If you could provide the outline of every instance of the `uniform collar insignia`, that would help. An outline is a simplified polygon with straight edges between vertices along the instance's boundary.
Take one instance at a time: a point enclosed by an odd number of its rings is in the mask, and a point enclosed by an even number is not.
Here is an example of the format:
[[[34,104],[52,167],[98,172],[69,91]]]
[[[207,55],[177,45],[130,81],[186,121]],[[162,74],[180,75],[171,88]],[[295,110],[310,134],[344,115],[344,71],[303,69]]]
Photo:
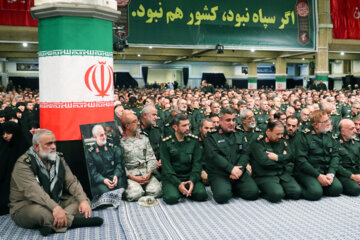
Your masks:
[[[287,141],[289,139],[289,135],[286,135],[285,139],[286,137]]]
[[[223,134],[223,130],[221,128],[219,131],[219,134]]]
[[[270,142],[268,137],[266,137],[265,140],[266,143],[269,143]]]

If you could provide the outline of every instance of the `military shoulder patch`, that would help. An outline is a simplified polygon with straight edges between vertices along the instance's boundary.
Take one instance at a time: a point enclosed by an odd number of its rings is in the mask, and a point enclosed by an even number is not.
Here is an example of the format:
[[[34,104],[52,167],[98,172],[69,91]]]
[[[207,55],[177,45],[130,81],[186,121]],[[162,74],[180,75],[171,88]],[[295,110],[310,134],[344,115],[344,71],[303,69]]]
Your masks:
[[[111,147],[114,147],[114,144],[111,143],[107,144]]]
[[[307,133],[311,132],[310,129],[306,128],[303,130],[302,131],[302,132],[307,134]]]
[[[31,162],[31,157],[29,156],[25,158],[24,161],[25,163],[30,164]]]
[[[244,131],[240,125],[236,126],[236,128],[237,130]]]
[[[195,139],[198,139],[198,136],[191,134],[187,135]]]
[[[338,137],[338,135],[337,134],[333,134],[332,137],[333,139],[337,139]]]
[[[94,147],[92,146],[87,150],[90,152],[92,152],[94,149]]]
[[[171,125],[168,123],[165,124],[166,128],[167,127]]]
[[[170,135],[167,137],[163,138],[162,142],[163,141],[164,142],[169,140],[173,137]]]
[[[284,142],[285,147],[289,146],[288,145],[286,141],[284,141]]]
[[[258,141],[264,138],[264,135],[260,134],[257,139]]]

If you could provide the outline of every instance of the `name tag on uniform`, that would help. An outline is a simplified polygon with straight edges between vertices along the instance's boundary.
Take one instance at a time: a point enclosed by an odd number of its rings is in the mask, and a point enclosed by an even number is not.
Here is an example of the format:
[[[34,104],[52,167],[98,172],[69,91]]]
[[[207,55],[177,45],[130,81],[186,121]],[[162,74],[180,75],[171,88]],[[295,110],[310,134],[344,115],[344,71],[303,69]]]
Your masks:
[[[218,140],[218,144],[219,143],[225,142],[225,139],[220,139],[222,140]]]

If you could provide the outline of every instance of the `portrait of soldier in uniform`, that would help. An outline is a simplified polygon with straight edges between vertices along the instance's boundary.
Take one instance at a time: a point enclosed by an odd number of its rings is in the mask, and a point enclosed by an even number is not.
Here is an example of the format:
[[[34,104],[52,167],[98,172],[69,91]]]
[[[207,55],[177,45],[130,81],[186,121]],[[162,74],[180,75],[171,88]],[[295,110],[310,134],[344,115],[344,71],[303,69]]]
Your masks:
[[[117,206],[121,199],[122,193],[126,186],[126,178],[124,164],[120,146],[113,140],[120,136],[114,122],[108,122],[104,123],[100,123],[84,125],[81,125],[81,129],[87,168],[89,176],[89,180],[91,191],[93,197],[92,206],[93,208],[101,205],[112,205]]]

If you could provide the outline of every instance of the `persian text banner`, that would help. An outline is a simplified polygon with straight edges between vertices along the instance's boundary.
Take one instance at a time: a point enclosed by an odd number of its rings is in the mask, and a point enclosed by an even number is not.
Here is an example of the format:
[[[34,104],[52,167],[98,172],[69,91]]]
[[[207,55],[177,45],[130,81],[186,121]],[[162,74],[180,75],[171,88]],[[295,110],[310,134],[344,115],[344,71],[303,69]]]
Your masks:
[[[154,0],[131,0],[128,16],[130,24],[128,41],[132,44],[146,45],[189,46],[213,47],[220,43],[226,47],[243,48],[251,46],[258,48],[269,49],[310,50],[316,50],[316,0],[254,0],[250,1],[240,0],[229,0],[225,1],[213,0],[168,0],[164,1]]]

